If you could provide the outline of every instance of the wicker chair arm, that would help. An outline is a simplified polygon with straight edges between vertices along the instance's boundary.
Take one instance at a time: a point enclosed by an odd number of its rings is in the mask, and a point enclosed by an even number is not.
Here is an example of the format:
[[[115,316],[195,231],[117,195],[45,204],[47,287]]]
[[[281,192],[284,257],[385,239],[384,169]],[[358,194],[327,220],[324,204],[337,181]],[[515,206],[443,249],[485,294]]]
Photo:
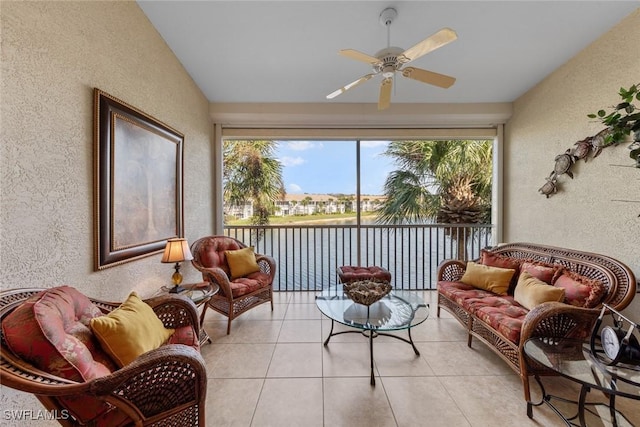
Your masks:
[[[559,302],[547,302],[534,307],[526,316],[522,326],[520,343],[521,348],[529,338],[536,337],[559,338],[568,338],[585,339],[590,336],[593,327],[600,311],[596,309],[588,309],[574,306]]]
[[[131,415],[138,411],[146,417],[150,417],[185,404],[196,402],[203,404],[206,396],[206,384],[207,380],[205,363],[199,352],[192,348],[184,345],[175,344],[163,346],[142,355],[133,362],[108,376],[102,377],[89,382],[91,394],[111,400],[116,400],[134,410],[126,411]]]
[[[270,256],[261,254],[256,254],[256,261],[259,265],[260,269],[263,273],[269,274],[270,278],[270,282],[273,282],[275,276],[276,268],[276,263],[274,258]]]
[[[205,267],[198,268],[202,273],[204,280],[217,284],[220,288],[221,294],[230,298],[232,294],[230,280],[228,276],[222,268],[216,267],[207,268]]]
[[[466,269],[466,263],[462,261],[458,260],[444,260],[439,264],[437,272],[437,280],[440,281],[453,281],[451,282],[459,281],[463,276]]]
[[[167,294],[144,300],[154,311],[163,323],[166,328],[177,328],[185,326],[192,326],[197,334],[199,333],[199,317],[196,305],[191,299],[183,295]]]

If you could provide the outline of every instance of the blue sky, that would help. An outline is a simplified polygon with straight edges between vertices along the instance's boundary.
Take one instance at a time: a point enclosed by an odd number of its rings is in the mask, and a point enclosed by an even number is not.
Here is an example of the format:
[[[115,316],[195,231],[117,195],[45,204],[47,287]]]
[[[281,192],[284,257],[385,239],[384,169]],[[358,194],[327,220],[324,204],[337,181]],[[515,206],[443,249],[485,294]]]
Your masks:
[[[278,141],[278,147],[276,155],[283,165],[283,175],[286,192],[290,194],[322,194],[333,193],[356,194],[356,141]],[[389,141],[361,141],[361,194],[379,195],[383,194],[383,186],[388,173],[394,169],[391,159],[382,155]]]

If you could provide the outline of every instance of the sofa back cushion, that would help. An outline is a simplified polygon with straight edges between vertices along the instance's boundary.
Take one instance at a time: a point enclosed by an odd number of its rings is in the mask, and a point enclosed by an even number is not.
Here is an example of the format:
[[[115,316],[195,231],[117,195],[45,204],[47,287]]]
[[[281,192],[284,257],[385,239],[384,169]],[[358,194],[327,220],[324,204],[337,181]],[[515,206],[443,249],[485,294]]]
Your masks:
[[[198,253],[194,255],[202,266],[207,268],[220,267],[231,278],[231,272],[226,257],[225,251],[237,250],[245,248],[247,246],[242,245],[234,239],[220,236],[216,236],[205,241],[199,249]]]
[[[508,293],[512,294],[517,282],[518,277],[519,277],[521,260],[516,259],[493,253],[485,249],[481,249],[480,263],[488,266],[514,270],[514,274],[511,280]]]

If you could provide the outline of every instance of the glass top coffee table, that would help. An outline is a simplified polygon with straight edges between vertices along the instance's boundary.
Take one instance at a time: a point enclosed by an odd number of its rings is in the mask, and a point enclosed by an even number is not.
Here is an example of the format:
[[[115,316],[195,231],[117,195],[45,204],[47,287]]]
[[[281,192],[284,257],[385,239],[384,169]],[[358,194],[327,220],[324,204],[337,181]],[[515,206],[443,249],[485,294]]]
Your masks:
[[[524,351],[528,359],[549,369],[581,385],[579,400],[575,402],[559,397],[551,395],[546,392],[538,375],[533,376],[542,390],[542,400],[537,403],[527,402],[527,415],[532,419],[532,406],[538,406],[544,403],[551,407],[563,420],[567,426],[586,426],[585,412],[587,406],[608,406],[609,418],[608,422],[614,426],[631,425],[615,407],[615,398],[619,397],[640,400],[640,366],[631,366],[622,364],[618,366],[607,366],[598,361],[591,353],[589,343],[581,340],[569,339],[531,338],[524,344]],[[571,417],[566,417],[552,404],[551,399],[570,402],[578,404],[578,413]],[[586,395],[592,389],[601,391],[610,398],[608,404],[586,402]],[[575,423],[576,418],[579,424]]]
[[[337,285],[326,289],[316,297],[316,304],[320,312],[332,321],[329,335],[324,342],[325,347],[333,336],[346,333],[361,333],[369,339],[371,370],[371,385],[375,386],[373,348],[373,339],[380,335],[392,337],[410,344],[416,355],[420,354],[411,337],[411,329],[425,321],[428,317],[429,311],[428,306],[416,292],[408,291],[394,290],[377,302],[369,306],[356,303],[344,294],[342,285]],[[335,322],[354,328],[355,329],[333,333]],[[386,332],[408,330],[408,339],[387,333]]]

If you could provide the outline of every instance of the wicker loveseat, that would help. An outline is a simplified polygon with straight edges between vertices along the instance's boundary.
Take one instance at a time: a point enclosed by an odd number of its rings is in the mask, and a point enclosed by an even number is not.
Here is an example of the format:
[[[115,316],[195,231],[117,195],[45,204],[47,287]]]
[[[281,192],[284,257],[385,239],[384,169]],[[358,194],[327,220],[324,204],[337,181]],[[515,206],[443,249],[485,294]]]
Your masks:
[[[461,281],[468,264],[459,260],[448,260],[441,263],[438,269],[438,297],[437,314],[439,318],[441,307],[451,313],[468,331],[468,344],[470,348],[474,336],[494,351],[522,378],[525,399],[530,402],[529,376],[534,374],[545,375],[550,373],[535,365],[527,365],[522,349],[528,339],[534,337],[560,337],[587,338],[600,311],[603,302],[619,311],[628,306],[636,293],[636,280],[631,270],[624,264],[607,256],[574,250],[527,243],[514,243],[501,245],[484,251],[481,260],[490,259],[499,263],[498,267],[509,268],[515,266],[517,279],[520,267],[525,265],[547,270],[552,273],[548,281],[557,285],[558,277],[581,277],[585,280],[603,284],[604,291],[589,309],[568,304],[566,299],[562,302],[544,302],[528,310],[514,300],[514,283],[510,287],[507,295],[497,295],[488,291],[475,288]]]
[[[123,304],[106,302],[88,298],[72,287],[61,286],[47,289],[33,288],[5,290],[0,293],[0,317],[2,324],[0,367],[0,380],[3,386],[34,394],[53,418],[65,426],[87,425],[108,427],[138,425],[167,426],[205,426],[206,372],[204,362],[199,352],[199,324],[197,310],[192,301],[182,296],[166,295],[143,301],[133,294]],[[133,316],[127,319],[137,319],[141,311],[152,318],[155,328],[162,329],[159,347],[143,353],[122,367],[121,359],[115,360],[96,337],[93,321],[112,322],[119,314]],[[124,340],[118,349],[140,346],[143,339],[133,341],[116,320],[114,332]],[[143,322],[134,322],[136,328]]]

